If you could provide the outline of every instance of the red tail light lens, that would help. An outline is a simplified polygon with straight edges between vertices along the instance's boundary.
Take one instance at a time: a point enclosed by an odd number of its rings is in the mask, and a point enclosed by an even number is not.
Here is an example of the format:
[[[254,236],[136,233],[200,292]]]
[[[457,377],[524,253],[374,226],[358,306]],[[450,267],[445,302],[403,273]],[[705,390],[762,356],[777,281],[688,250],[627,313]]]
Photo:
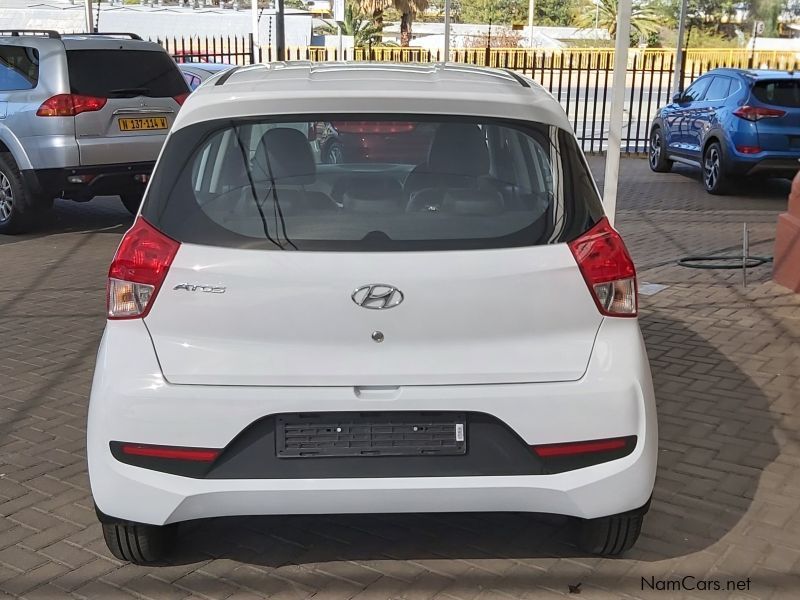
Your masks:
[[[776,118],[784,116],[786,112],[782,110],[763,107],[756,107],[747,105],[743,105],[734,111],[733,114],[741,118],[754,122],[766,118]]]
[[[638,308],[635,267],[620,236],[610,225],[604,216],[591,230],[568,244],[601,314],[609,316],[626,317],[636,317]]]
[[[573,456],[577,455],[598,453],[624,449],[628,446],[630,438],[614,438],[610,439],[539,445],[530,447],[538,456],[543,458],[554,457]]]
[[[48,99],[41,105],[37,111],[37,116],[49,117],[54,116],[73,116],[85,112],[92,112],[101,110],[107,102],[106,98],[95,97],[72,94],[59,94]]]
[[[187,92],[188,93],[181,94],[173,98],[178,104],[182,106],[190,94]]]
[[[121,446],[122,453],[127,455],[169,459],[198,462],[213,462],[219,455],[222,451],[215,449],[193,448],[138,444],[123,443]]]
[[[161,233],[140,216],[123,238],[112,262],[109,272],[107,295],[107,313],[109,319],[128,319],[145,317],[149,311],[181,244]]]
[[[342,122],[334,122],[330,124],[340,133],[357,134],[388,134],[407,133],[413,131],[416,127],[415,123],[407,122],[379,121],[372,122],[368,121],[364,122],[354,121],[346,121]]]

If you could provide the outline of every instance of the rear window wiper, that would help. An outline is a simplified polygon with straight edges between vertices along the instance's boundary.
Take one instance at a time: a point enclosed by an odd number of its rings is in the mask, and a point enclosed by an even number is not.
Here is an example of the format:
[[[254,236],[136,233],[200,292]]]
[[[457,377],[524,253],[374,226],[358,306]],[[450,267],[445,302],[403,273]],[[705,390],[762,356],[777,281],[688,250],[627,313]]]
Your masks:
[[[121,88],[109,90],[108,93],[109,96],[126,96],[145,95],[150,92],[150,88],[142,87],[133,87],[129,88]]]

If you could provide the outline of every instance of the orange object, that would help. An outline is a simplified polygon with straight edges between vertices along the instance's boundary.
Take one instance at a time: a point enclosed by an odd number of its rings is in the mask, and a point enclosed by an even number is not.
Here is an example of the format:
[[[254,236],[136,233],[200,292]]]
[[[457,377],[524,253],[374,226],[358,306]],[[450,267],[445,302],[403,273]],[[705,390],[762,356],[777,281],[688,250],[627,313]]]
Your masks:
[[[774,255],[773,280],[783,286],[800,294],[800,172],[798,172],[793,181],[789,197],[787,212],[780,214],[778,219]]]

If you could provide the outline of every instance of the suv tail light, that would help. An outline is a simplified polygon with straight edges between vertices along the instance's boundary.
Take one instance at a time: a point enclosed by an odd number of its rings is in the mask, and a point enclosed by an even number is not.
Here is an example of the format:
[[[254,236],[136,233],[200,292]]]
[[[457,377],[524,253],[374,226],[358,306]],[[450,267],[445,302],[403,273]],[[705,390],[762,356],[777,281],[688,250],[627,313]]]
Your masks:
[[[189,96],[189,92],[188,92],[181,94],[173,97],[173,98],[181,107]]]
[[[609,316],[626,317],[636,317],[638,309],[636,277],[634,265],[620,236],[610,225],[604,216],[594,227],[577,239],[568,244],[601,314]]]
[[[109,319],[123,319],[142,318],[147,315],[164,280],[180,244],[159,231],[142,218],[138,217],[132,228],[124,235],[110,266],[107,293],[107,313]]]
[[[733,111],[733,114],[741,118],[751,121],[758,121],[765,118],[776,118],[784,116],[786,112],[782,110],[763,107],[757,107],[746,105],[744,105]]]
[[[49,117],[56,116],[73,116],[85,112],[92,112],[101,110],[107,102],[106,98],[87,96],[72,94],[59,94],[49,98],[41,105],[37,111],[37,116]]]

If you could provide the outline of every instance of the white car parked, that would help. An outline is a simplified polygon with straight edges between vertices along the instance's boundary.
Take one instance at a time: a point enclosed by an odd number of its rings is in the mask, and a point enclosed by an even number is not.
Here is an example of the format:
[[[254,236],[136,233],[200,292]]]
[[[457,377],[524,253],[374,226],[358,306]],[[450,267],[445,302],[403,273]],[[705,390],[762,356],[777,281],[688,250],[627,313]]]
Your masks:
[[[635,268],[618,233],[608,224],[593,180],[561,106],[537,84],[510,72],[455,66],[289,63],[231,69],[194,92],[176,118],[133,227],[124,236],[109,271],[108,320],[98,356],[89,409],[88,458],[92,491],[109,549],[118,558],[140,563],[162,559],[179,521],[235,515],[457,511],[529,511],[568,515],[580,519],[580,545],[588,552],[611,555],[626,551],[637,539],[653,488],[657,455],[656,411],[648,362],[637,319]],[[337,130],[345,161],[326,165],[313,150],[316,131]]]

